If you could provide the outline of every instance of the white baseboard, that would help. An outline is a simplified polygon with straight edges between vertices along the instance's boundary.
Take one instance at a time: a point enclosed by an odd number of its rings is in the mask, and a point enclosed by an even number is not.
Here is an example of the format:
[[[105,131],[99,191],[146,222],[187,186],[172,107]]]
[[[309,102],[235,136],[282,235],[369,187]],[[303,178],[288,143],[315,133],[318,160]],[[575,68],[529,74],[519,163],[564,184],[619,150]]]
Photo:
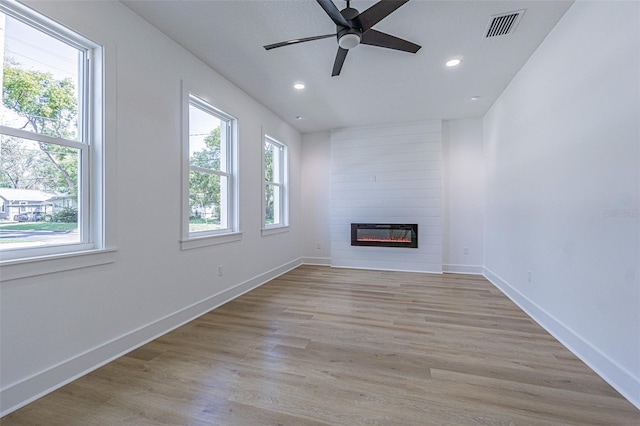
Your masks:
[[[330,266],[331,264],[331,258],[327,257],[303,257],[302,259],[301,257],[302,264],[309,265]]]
[[[191,305],[98,346],[18,382],[10,385],[0,391],[0,417],[10,413],[82,376],[171,331],[231,300],[295,268],[301,264],[301,259],[296,259]]]
[[[640,410],[640,379],[636,377],[587,341],[553,316],[537,305],[486,267],[482,269],[484,276],[541,326],[614,388]]]
[[[476,275],[483,275],[483,266],[471,265],[449,264],[442,264],[443,273],[471,274]]]
[[[333,268],[340,269],[345,269],[364,270],[373,271],[396,272],[423,273],[426,274],[435,274],[442,275],[442,271],[432,271],[426,270],[426,271],[406,269],[379,268],[371,267],[360,267],[345,265],[329,265]]]

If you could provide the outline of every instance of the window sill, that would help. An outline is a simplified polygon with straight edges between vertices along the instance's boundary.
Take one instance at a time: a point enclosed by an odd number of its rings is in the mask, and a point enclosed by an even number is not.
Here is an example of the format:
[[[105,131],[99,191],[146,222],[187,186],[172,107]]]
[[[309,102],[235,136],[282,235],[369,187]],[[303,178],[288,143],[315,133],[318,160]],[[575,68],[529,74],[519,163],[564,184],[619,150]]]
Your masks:
[[[100,249],[98,250],[90,250],[20,259],[12,260],[7,260],[0,262],[2,272],[0,275],[0,282],[4,282],[19,279],[59,272],[85,268],[112,263],[115,262],[115,257],[116,249]]]
[[[262,236],[267,236],[282,233],[289,232],[290,228],[290,226],[286,225],[285,226],[281,226],[269,228],[263,228],[262,231]]]
[[[239,241],[242,239],[242,232],[234,232],[232,233],[223,234],[215,235],[210,235],[199,237],[192,238],[187,240],[181,240],[181,250],[187,250],[216,245]]]

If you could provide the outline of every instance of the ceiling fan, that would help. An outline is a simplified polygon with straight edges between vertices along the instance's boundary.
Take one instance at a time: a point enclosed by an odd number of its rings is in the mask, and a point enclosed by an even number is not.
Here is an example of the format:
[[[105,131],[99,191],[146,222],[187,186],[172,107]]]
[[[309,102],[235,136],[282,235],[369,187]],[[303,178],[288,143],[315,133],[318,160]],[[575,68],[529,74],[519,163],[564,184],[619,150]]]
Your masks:
[[[340,12],[331,0],[316,0],[335,24],[337,28],[335,33],[290,40],[264,46],[265,50],[336,36],[339,46],[333,67],[332,76],[339,76],[349,50],[361,44],[369,45],[413,53],[417,53],[421,46],[403,39],[373,29],[372,27],[404,4],[410,0],[382,0],[361,13],[357,10],[350,7],[350,0],[346,1],[347,7]]]

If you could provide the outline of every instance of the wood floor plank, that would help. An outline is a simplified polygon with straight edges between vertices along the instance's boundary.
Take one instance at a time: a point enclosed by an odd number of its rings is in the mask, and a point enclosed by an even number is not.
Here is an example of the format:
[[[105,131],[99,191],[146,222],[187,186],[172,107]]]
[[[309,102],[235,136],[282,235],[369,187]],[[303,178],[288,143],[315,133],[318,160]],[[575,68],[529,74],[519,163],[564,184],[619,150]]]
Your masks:
[[[2,425],[298,425],[305,426],[374,424],[397,425],[640,425],[640,412],[482,277],[451,274],[440,275],[302,266],[141,347],[1,419]]]

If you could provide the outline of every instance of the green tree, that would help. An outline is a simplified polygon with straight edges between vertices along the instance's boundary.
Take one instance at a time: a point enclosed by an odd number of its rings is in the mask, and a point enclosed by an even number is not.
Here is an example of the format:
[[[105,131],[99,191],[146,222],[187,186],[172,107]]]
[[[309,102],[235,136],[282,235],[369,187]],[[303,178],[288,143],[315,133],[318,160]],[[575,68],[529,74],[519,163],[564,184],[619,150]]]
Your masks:
[[[21,69],[17,66],[4,64],[3,81],[3,103],[5,107],[13,111],[19,116],[25,119],[24,125],[20,128],[43,134],[61,138],[72,139],[77,136],[77,101],[75,95],[75,88],[71,79],[56,80],[51,73]],[[75,194],[77,189],[78,158],[76,150],[55,144],[40,142],[38,144],[40,150],[57,170],[55,183],[49,183],[49,190]],[[19,157],[9,157],[9,163],[13,160],[22,161]]]
[[[189,179],[189,205],[191,213],[201,208],[205,210],[215,206],[214,215],[213,219],[216,223],[220,221],[220,177],[217,175],[195,171],[191,171]],[[212,170],[220,171],[221,152],[220,145],[221,141],[220,134],[220,128],[215,128],[204,140],[205,146],[202,150],[192,153],[190,160],[190,165]]]
[[[33,151],[26,151],[22,150],[20,144],[13,139],[5,136],[0,136],[0,187],[21,188],[30,189],[28,183],[30,171],[33,171],[33,166],[36,160],[35,155]]]
[[[25,149],[24,144],[14,138],[4,136],[0,136],[0,187],[4,187],[26,189],[35,189],[51,191],[59,187],[59,175],[53,165],[45,155],[38,149]]]

